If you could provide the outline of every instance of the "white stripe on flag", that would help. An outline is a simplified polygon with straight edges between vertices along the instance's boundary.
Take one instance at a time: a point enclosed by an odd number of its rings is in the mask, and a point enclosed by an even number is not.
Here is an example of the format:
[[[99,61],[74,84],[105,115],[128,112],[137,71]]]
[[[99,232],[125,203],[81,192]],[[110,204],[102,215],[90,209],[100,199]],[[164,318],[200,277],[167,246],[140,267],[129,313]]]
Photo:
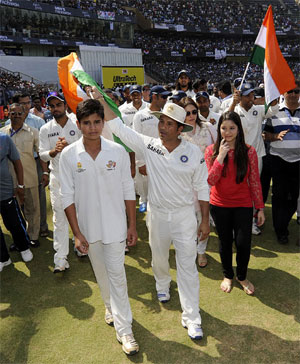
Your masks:
[[[259,33],[256,39],[255,44],[265,49],[266,47],[266,43],[267,29],[263,24],[260,29]]]
[[[267,105],[274,100],[280,96],[280,93],[270,73],[265,59],[264,64],[264,75],[265,95],[265,101]]]

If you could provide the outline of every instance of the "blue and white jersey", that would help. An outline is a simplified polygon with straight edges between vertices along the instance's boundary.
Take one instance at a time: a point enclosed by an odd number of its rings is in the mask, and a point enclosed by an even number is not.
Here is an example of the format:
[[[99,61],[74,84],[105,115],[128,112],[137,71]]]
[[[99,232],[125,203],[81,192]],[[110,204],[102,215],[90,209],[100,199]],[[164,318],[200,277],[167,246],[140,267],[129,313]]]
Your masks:
[[[290,130],[285,135],[282,141],[272,141],[270,144],[270,154],[277,156],[290,163],[300,161],[300,105],[292,114],[285,104],[282,104],[280,109],[278,113],[267,120],[264,131],[277,134],[285,130]]]

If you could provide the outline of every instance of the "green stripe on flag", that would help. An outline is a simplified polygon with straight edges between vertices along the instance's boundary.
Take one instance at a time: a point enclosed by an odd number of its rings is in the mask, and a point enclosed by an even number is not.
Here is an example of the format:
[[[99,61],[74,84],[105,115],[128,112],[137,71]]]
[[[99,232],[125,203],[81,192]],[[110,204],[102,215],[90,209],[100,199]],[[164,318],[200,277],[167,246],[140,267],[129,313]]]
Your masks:
[[[116,115],[122,119],[121,114],[118,108],[118,107],[112,99],[108,96],[106,94],[99,86],[95,80],[89,75],[85,72],[81,70],[77,70],[73,72],[74,77],[78,80],[78,82],[84,86],[95,86],[103,96],[110,108]],[[132,152],[132,150],[125,145],[118,137],[113,134],[114,140],[116,142],[120,144],[125,148],[127,152]]]
[[[255,44],[251,55],[250,58],[249,62],[255,64],[256,64],[263,67],[264,66],[265,54],[265,49]]]

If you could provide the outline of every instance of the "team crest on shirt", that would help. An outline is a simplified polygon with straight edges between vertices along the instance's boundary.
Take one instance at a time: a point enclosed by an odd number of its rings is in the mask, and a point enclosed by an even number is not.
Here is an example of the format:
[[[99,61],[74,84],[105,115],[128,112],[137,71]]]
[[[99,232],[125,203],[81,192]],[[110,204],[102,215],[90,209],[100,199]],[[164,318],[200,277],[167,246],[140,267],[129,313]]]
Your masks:
[[[116,164],[116,162],[111,160],[110,159],[106,165],[108,171],[109,170],[115,170]]]
[[[78,173],[83,172],[87,169],[83,168],[82,169],[82,165],[81,162],[77,162],[77,170],[76,170]]]
[[[180,158],[181,162],[186,163],[188,161],[188,157],[186,155],[182,155]]]
[[[258,111],[256,110],[254,110],[253,113],[254,116],[257,116],[258,115]]]
[[[74,136],[75,135],[75,131],[73,130],[72,130],[69,132],[70,136]]]

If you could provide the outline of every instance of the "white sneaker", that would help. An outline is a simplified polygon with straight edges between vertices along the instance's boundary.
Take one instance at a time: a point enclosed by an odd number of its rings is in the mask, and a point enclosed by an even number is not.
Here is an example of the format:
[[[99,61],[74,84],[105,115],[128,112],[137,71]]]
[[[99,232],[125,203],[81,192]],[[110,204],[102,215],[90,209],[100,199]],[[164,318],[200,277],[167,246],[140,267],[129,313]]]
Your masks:
[[[114,321],[111,309],[110,307],[106,307],[105,312],[105,320],[106,324],[110,325],[108,326],[112,326],[114,325]]]
[[[194,323],[186,324],[183,319],[182,321],[182,325],[183,327],[188,329],[188,334],[191,339],[196,340],[201,340],[203,337],[203,331],[200,324],[196,324]]]
[[[122,344],[122,350],[128,355],[133,355],[139,352],[139,346],[135,339],[133,335],[133,333],[125,335],[124,334],[121,338],[117,332],[116,335],[116,336],[119,343]]]
[[[67,260],[68,259],[63,258],[62,260],[61,258],[58,264],[55,264],[54,273],[57,273],[65,271],[67,269],[69,269],[69,264]]]
[[[170,296],[169,292],[157,292],[157,296],[158,300],[162,303],[166,303],[170,300]]]
[[[255,220],[256,219],[253,219],[252,228],[252,234],[255,235],[259,235],[261,234],[261,230],[257,227]]]
[[[28,250],[21,251],[20,253],[24,262],[28,262],[32,260],[33,259],[33,255],[30,249],[26,249]]]
[[[12,262],[10,258],[8,260],[4,262],[0,262],[0,272],[2,272],[3,268],[6,266],[10,265]]]

